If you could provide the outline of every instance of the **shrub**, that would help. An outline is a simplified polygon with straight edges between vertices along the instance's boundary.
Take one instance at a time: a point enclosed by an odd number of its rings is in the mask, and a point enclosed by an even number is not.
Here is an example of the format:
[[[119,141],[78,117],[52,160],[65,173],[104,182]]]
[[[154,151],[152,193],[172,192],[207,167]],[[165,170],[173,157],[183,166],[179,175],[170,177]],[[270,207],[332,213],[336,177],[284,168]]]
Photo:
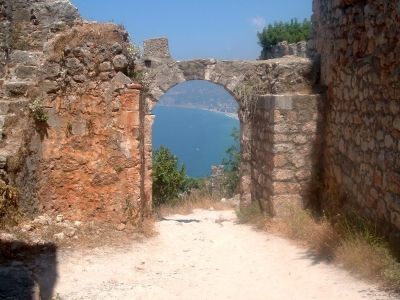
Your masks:
[[[178,169],[178,158],[174,155],[170,153],[169,149],[161,145],[160,147],[153,152],[153,175],[152,173],[153,185],[152,191],[153,199],[153,206],[159,206],[162,204],[170,204],[178,199],[180,192],[185,192],[189,188],[190,188],[193,182],[188,184],[188,177],[186,174],[185,166],[182,164]]]
[[[263,29],[262,32],[258,32],[257,35],[259,39],[259,45],[265,49],[271,46],[271,45],[275,45],[282,41],[286,41],[290,43],[296,43],[302,41],[307,41],[311,28],[311,22],[306,19],[301,23],[299,23],[296,17],[289,22],[274,22],[274,24],[269,24],[268,27]]]
[[[33,102],[29,104],[29,107],[31,111],[34,115],[36,120],[41,122],[45,122],[47,121],[49,117],[45,112],[40,98],[36,98]]]
[[[262,229],[266,228],[266,227],[271,220],[261,209],[258,201],[253,201],[253,202],[236,210],[236,214],[240,223],[243,224],[250,224],[254,226],[254,227],[258,229]]]
[[[229,135],[234,138],[234,144],[224,151],[228,154],[228,158],[225,158],[221,161],[224,167],[225,178],[223,183],[228,197],[238,193],[239,189],[239,175],[241,158],[240,149],[240,135],[239,130],[235,127],[233,127],[232,133]]]

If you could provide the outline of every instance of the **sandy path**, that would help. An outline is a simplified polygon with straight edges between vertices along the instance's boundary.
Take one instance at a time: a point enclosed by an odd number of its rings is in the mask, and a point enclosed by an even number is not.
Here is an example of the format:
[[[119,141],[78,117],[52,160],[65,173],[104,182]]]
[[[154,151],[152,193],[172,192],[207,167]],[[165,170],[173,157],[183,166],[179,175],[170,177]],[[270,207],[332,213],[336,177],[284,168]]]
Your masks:
[[[253,231],[250,227],[236,224],[234,211],[199,211],[187,216],[175,215],[157,224],[160,235],[143,243],[134,243],[130,249],[123,251],[101,248],[88,252],[77,251],[60,253],[58,259],[58,278],[54,290],[54,295],[58,293],[63,299],[342,299],[394,299],[351,277],[341,270],[317,261],[306,251],[293,246],[282,238]],[[221,219],[227,220],[219,225]]]

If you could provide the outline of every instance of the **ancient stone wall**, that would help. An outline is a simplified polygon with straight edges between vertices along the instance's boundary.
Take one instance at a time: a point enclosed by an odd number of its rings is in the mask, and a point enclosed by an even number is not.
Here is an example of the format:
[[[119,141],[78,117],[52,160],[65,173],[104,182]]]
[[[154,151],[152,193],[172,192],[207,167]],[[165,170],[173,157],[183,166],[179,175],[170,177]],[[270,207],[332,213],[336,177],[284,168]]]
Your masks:
[[[399,239],[400,221],[400,81],[400,42],[398,34],[400,30],[400,1],[384,0],[313,0],[314,49],[321,60],[321,83],[327,87],[327,104],[326,147],[324,153],[324,183],[325,189],[323,205],[332,209],[354,209],[373,219],[380,221],[388,232],[392,232],[392,237]]]
[[[316,180],[319,174],[322,140],[322,133],[317,130],[322,127],[323,117],[322,107],[324,100],[322,96],[318,95],[297,94],[293,95],[268,95],[260,97],[252,125],[252,193],[254,200],[260,201],[271,214],[280,216],[284,214],[286,209],[291,206],[305,207],[316,205],[318,194],[318,188]]]
[[[280,42],[276,45],[272,46],[266,49],[263,49],[259,58],[261,60],[265,60],[279,58],[289,55],[292,55],[302,57],[307,57],[307,42],[303,41],[296,43],[289,43],[286,41],[282,41],[284,42]]]
[[[62,214],[72,220],[97,220],[117,222],[137,221],[149,207],[149,183],[144,178],[144,174],[151,178],[151,149],[146,148],[146,138],[143,130],[145,119],[143,112],[141,86],[132,82],[126,75],[135,66],[128,50],[128,33],[117,25],[83,22],[75,7],[68,1],[32,1],[0,1],[2,34],[3,62],[0,83],[0,123],[2,131],[0,146],[1,181],[20,188],[20,205],[24,211],[32,214],[44,212],[50,215]],[[44,119],[40,120],[32,110],[33,102]]]

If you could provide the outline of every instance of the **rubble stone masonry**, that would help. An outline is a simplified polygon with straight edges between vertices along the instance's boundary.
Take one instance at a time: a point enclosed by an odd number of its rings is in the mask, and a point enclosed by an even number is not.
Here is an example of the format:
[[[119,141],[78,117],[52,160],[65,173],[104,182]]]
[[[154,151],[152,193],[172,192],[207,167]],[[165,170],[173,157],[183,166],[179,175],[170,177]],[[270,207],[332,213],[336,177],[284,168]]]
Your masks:
[[[20,205],[22,210],[29,214],[46,213],[52,216],[62,213],[68,219],[81,221],[96,220],[118,223],[135,222],[150,208],[151,194],[151,150],[146,147],[151,136],[145,137],[141,86],[132,82],[126,75],[128,65],[132,63],[127,52],[128,37],[127,32],[117,25],[92,23],[83,21],[75,7],[68,1],[21,1],[10,1],[0,0],[0,20],[2,48],[0,70],[0,177],[2,182],[17,187],[20,191]],[[29,106],[34,100],[38,100],[49,120],[37,121]]]
[[[317,129],[321,128],[323,119],[322,111],[323,95],[292,95],[268,95],[260,97],[253,123],[252,135],[252,193],[253,199],[258,201],[273,215],[282,216],[287,208],[291,206],[298,206],[303,207],[316,204],[318,194],[317,182],[321,149],[322,135]]]
[[[394,239],[399,239],[400,221],[400,38],[400,1],[386,0],[313,0],[313,19],[314,50],[321,60],[321,83],[327,87],[327,116],[324,157],[324,190],[323,205],[332,209],[354,209],[369,217],[381,222]]]

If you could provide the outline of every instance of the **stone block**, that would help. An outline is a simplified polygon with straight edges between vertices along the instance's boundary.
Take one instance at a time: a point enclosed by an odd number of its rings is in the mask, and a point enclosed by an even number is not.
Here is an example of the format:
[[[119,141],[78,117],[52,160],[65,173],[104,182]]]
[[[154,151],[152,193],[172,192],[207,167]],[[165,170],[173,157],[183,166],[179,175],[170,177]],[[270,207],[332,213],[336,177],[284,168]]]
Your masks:
[[[22,66],[24,65],[16,67],[15,72],[16,77],[19,79],[21,79],[26,80],[26,79],[30,80],[35,79],[35,78],[37,74],[37,67],[31,66]]]
[[[280,169],[276,170],[273,170],[272,172],[272,176],[273,180],[282,181],[287,181],[293,179],[295,175],[294,171],[290,170]]]
[[[280,155],[276,155],[275,157],[274,155],[273,162],[273,166],[276,167],[282,167],[286,165],[288,161],[287,160],[285,157],[286,156]]]
[[[44,81],[42,84],[42,91],[48,94],[55,93],[60,89],[60,87],[57,82],[53,81]]]
[[[120,99],[120,100],[122,104],[121,108],[124,110],[129,111],[139,111],[140,105],[140,91],[138,90],[129,90],[122,92]]]
[[[152,58],[150,57],[159,58],[170,58],[170,54],[169,50],[168,39],[164,37],[160,37],[160,38],[149,39],[145,40],[143,44],[144,48],[144,57],[147,58]]]
[[[139,126],[140,124],[139,111],[123,111],[120,120],[119,124],[125,127]]]
[[[112,70],[112,66],[110,62],[107,61],[105,62],[100,63],[99,68],[99,72],[108,72]]]
[[[288,95],[266,95],[264,96],[260,96],[260,98],[259,98],[262,103],[264,108],[268,110],[281,109],[287,110],[291,110],[292,108],[292,96]]]
[[[11,62],[14,64],[18,64],[26,66],[38,66],[41,56],[42,58],[43,53],[39,52],[33,52],[17,50],[15,50],[10,54]]]
[[[3,86],[4,91],[5,89],[6,94],[10,96],[14,95],[24,95],[27,91],[29,87],[29,83],[25,82],[5,82]]]
[[[9,107],[10,102],[8,101],[0,101],[0,115],[4,115],[8,113]]]
[[[61,71],[60,69],[60,65],[58,63],[46,62],[41,66],[39,73],[40,73],[40,80],[51,79],[53,80],[60,75]]]
[[[128,65],[128,61],[126,57],[123,55],[121,54],[114,57],[112,63],[113,61],[113,64],[114,68],[117,72],[125,69]]]
[[[295,208],[300,209],[304,209],[303,199],[300,195],[296,195],[290,194],[292,195],[277,195],[270,197],[271,203],[272,201],[273,212],[276,217],[283,217],[288,214],[290,209]]]
[[[87,125],[86,121],[82,120],[78,120],[80,121],[75,121],[71,122],[72,126],[72,135],[77,136],[83,136],[86,134],[87,130]]]

